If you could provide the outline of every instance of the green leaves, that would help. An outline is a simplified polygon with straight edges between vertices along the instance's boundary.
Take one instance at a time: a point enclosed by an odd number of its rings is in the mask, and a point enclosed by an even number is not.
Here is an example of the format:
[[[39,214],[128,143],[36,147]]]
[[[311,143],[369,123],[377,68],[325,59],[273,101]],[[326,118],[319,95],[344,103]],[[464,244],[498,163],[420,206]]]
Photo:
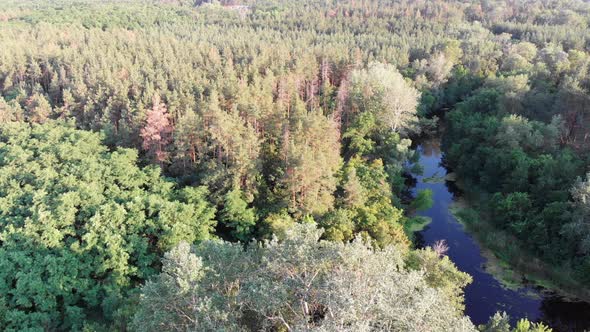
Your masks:
[[[351,89],[350,98],[352,107],[362,112],[374,113],[380,127],[388,129],[394,132],[401,133],[405,135],[412,132],[416,132],[418,98],[419,100],[420,94],[416,89],[406,82],[395,66],[375,62],[369,64],[368,70],[358,70],[351,73]]]
[[[418,267],[419,271],[405,265],[406,251],[394,246],[377,249],[359,238],[347,243],[320,241],[323,232],[311,224],[298,224],[286,231],[282,240],[275,239],[258,244],[253,243],[245,249],[240,245],[225,242],[205,241],[188,252],[189,246],[183,243],[165,256],[163,272],[143,286],[139,309],[134,320],[134,329],[139,331],[180,330],[198,331],[205,330],[228,331],[277,330],[312,331],[475,331],[475,327],[451,303],[450,296],[458,296],[467,279],[447,260],[440,260],[437,255],[429,258],[429,263]]]
[[[575,222],[569,190],[574,183],[574,179],[584,172],[585,148],[577,147],[571,140],[582,131],[580,127],[572,126],[584,111],[577,107],[586,103],[576,80],[566,76],[558,85],[550,79],[554,75],[533,73],[497,75],[486,78],[483,86],[457,105],[446,117],[447,125],[444,138],[445,162],[452,167],[468,188],[473,188],[480,194],[482,210],[497,226],[516,236],[519,243],[548,263],[565,270],[572,270],[584,265],[587,253],[580,255],[584,239],[578,235],[584,224]],[[532,60],[537,52],[532,44],[520,43],[512,46],[510,51],[524,54]],[[557,54],[548,47],[540,51],[549,63]],[[572,119],[569,126],[564,119],[568,117]],[[514,65],[507,62],[506,67]]]
[[[3,323],[6,329],[42,328],[67,329],[79,329],[91,311],[93,316],[108,322],[137,281],[152,275],[159,266],[159,255],[182,241],[193,242],[207,239],[213,226],[214,208],[205,200],[206,190],[199,188],[187,188],[177,193],[173,184],[162,179],[157,168],[140,169],[136,165],[137,153],[123,149],[111,153],[101,144],[99,135],[74,129],[69,125],[57,122],[49,122],[43,125],[11,124],[3,125],[0,130],[0,249],[0,293],[5,295],[4,301],[6,309]]]
[[[490,318],[489,322],[484,325],[480,325],[478,328],[479,331],[484,332],[550,332],[553,330],[542,323],[532,323],[527,319],[520,319],[517,323],[516,328],[511,328],[509,321],[509,316],[505,313],[497,313],[492,317]]]
[[[433,198],[433,194],[432,190],[428,189],[424,189],[424,190],[419,191],[417,195],[414,199],[411,204],[411,208],[420,211],[426,210],[432,207],[433,203],[434,203]]]
[[[232,233],[235,238],[241,241],[247,242],[250,238],[251,234],[251,230],[254,226],[257,220],[255,212],[253,208],[248,208],[248,203],[241,197],[242,193],[238,190],[232,190],[225,195],[224,202],[224,206],[221,212],[221,221],[228,227],[232,229]]]
[[[464,309],[463,298],[463,288],[472,282],[471,276],[464,272],[459,271],[449,257],[430,248],[415,250],[410,252],[407,259],[408,268],[425,271],[425,278],[429,286],[436,288],[446,295],[456,309],[461,311]]]

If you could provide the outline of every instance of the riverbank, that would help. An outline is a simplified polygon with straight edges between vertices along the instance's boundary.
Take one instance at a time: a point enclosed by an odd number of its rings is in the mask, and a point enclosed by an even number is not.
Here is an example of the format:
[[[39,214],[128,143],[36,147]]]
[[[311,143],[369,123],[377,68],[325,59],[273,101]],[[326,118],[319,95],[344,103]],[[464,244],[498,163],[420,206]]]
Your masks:
[[[535,286],[541,287],[543,293],[554,294],[570,301],[580,300],[590,302],[590,290],[573,278],[573,271],[567,267],[556,267],[548,264],[531,254],[525,249],[518,245],[518,239],[504,231],[498,229],[482,214],[478,204],[482,199],[483,194],[473,190],[467,192],[464,185],[457,183],[458,187],[463,191],[463,197],[455,201],[449,211],[474,237],[481,247],[483,256],[487,259],[485,269],[502,283],[505,287],[516,289],[526,286]]]
[[[511,324],[516,324],[519,319],[526,318],[531,321],[544,322],[558,332],[584,331],[590,328],[590,302],[574,302],[534,284],[528,280],[534,279],[529,275],[528,279],[518,275],[519,269],[512,268],[509,260],[500,255],[496,256],[491,249],[487,249],[484,240],[488,241],[488,248],[492,247],[492,240],[502,243],[509,243],[508,238],[499,237],[479,221],[478,210],[474,204],[468,205],[460,198],[472,198],[464,190],[470,186],[463,186],[463,191],[455,184],[462,179],[445,167],[438,137],[421,140],[416,147],[419,165],[423,172],[414,175],[412,194],[416,195],[425,190],[431,190],[433,204],[429,209],[417,211],[416,216],[429,218],[430,223],[418,225],[406,225],[410,227],[419,227],[423,229],[414,234],[414,242],[417,247],[431,246],[444,239],[448,246],[447,255],[458,269],[472,276],[473,282],[464,288],[465,314],[476,324],[485,324],[496,312],[504,312],[509,315]],[[487,239],[477,238],[486,234],[493,234]],[[530,256],[519,255],[529,261]],[[508,286],[506,280],[511,280],[512,284]],[[536,284],[543,284],[540,280],[535,280]],[[460,216],[463,222],[457,219],[455,215]],[[545,284],[549,288],[556,288],[551,285]],[[569,294],[577,295],[576,291]]]

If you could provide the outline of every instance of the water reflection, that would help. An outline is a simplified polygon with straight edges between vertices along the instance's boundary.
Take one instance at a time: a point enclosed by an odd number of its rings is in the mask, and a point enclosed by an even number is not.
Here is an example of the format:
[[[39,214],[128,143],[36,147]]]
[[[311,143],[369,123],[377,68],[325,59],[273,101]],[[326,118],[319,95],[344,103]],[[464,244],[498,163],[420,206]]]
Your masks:
[[[540,287],[526,286],[516,290],[506,289],[484,269],[486,262],[478,245],[453,216],[449,210],[455,198],[459,196],[460,192],[453,182],[444,180],[447,175],[447,170],[442,165],[442,157],[440,147],[440,140],[432,139],[423,142],[417,149],[420,155],[420,164],[423,169],[423,175],[415,175],[415,185],[413,193],[422,189],[432,189],[434,201],[433,207],[418,214],[432,218],[432,223],[422,231],[416,234],[416,242],[419,247],[430,245],[441,239],[445,239],[450,247],[448,254],[460,270],[467,272],[473,277],[473,283],[465,289],[465,297],[466,313],[475,324],[484,324],[496,311],[506,311],[512,318],[513,324],[518,318],[526,317],[534,321],[542,320],[551,325],[555,331],[583,331],[590,328],[590,304],[583,302],[570,302],[551,294],[544,292]]]

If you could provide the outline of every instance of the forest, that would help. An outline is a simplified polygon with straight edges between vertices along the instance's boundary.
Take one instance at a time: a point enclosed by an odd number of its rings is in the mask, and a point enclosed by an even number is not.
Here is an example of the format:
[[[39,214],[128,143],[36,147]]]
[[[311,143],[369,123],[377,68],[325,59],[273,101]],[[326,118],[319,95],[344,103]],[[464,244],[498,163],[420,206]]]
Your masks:
[[[527,269],[523,257],[531,257],[555,290],[590,300],[590,3],[582,0],[123,0],[0,0],[0,331],[433,331],[552,332],[550,324],[525,317],[510,317],[500,310],[486,322],[473,322],[465,312],[464,291],[474,281],[445,254],[452,242],[419,247],[414,233],[423,221],[416,213],[430,208],[438,200],[431,190],[414,191],[411,176],[423,173],[416,147],[424,137],[441,137],[444,166],[451,170],[471,208],[464,213],[483,244],[515,269]]]

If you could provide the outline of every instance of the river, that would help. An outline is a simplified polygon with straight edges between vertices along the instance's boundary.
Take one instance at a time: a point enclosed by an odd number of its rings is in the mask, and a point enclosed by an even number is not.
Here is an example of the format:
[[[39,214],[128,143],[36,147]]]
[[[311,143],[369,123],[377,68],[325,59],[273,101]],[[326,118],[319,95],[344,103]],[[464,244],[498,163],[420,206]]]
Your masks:
[[[540,288],[533,285],[523,286],[517,290],[508,289],[485,270],[486,259],[483,255],[478,244],[459,222],[454,218],[449,209],[454,201],[457,190],[453,187],[453,183],[446,181],[423,181],[432,177],[444,177],[448,171],[442,166],[441,161],[440,140],[433,139],[421,143],[417,148],[420,155],[420,163],[423,169],[423,175],[416,177],[416,190],[429,189],[433,191],[434,205],[429,209],[417,214],[431,218],[432,222],[423,230],[416,234],[417,246],[429,246],[438,240],[445,239],[449,247],[447,254],[461,271],[469,273],[473,278],[472,284],[468,285],[465,290],[465,312],[476,325],[485,323],[496,311],[504,311],[511,316],[512,324],[518,319],[525,317],[533,321],[543,321],[548,324],[556,331],[579,331],[590,330],[590,304],[585,302],[571,302],[549,293]]]

